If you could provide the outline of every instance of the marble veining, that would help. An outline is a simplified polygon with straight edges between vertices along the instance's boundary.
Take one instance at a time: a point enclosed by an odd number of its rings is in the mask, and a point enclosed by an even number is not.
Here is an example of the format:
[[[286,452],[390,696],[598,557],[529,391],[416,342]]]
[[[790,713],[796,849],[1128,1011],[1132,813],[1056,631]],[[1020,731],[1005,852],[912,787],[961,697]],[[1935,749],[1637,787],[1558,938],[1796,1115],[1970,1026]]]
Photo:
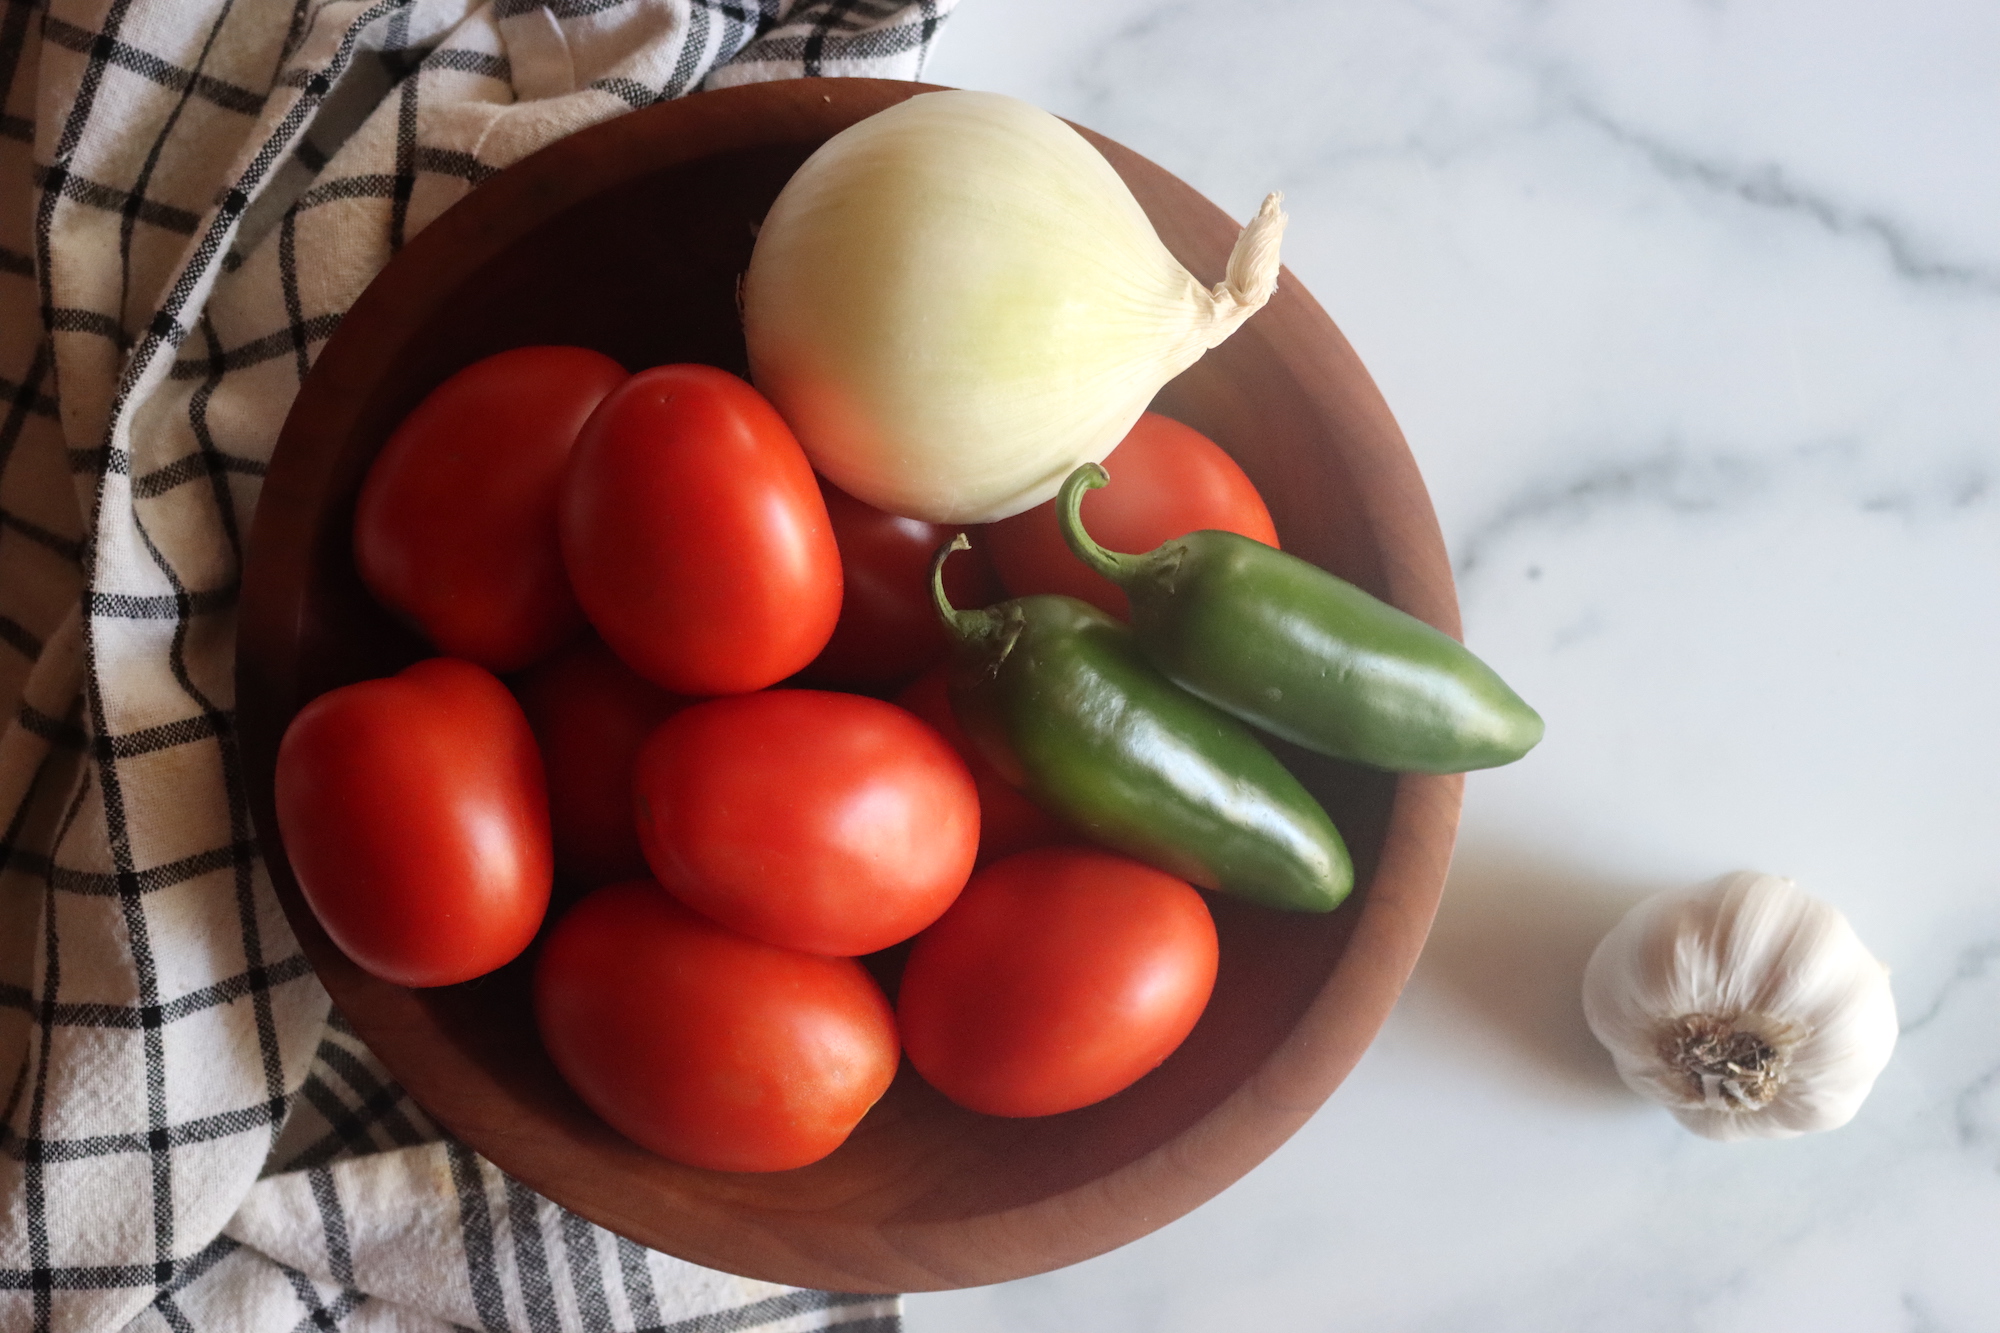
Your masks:
[[[1453,539],[1454,569],[1461,582],[1475,575],[1513,534],[1576,525],[1604,517],[1606,511],[1642,504],[1685,515],[1709,514],[1770,501],[1774,493],[1835,487],[1846,493],[1846,503],[1862,514],[1928,522],[1984,507],[1992,500],[1992,475],[1984,459],[1958,459],[1927,468],[1900,467],[1892,478],[1863,468],[1865,448],[1855,439],[1815,442],[1763,455],[1725,453],[1695,454],[1679,441],[1618,461],[1590,463],[1577,472],[1550,482],[1534,482]]]
[[[2000,8],[1939,0],[1870,7],[1795,0],[1271,0],[1253,7],[1213,0],[964,0],[927,77],[1022,96],[1147,154],[1240,218],[1272,187],[1287,193],[1286,264],[1352,340],[1400,420],[1431,491],[1457,577],[1467,640],[1549,719],[1549,739],[1521,764],[1471,776],[1457,856],[1430,946],[1383,1033],[1341,1091],[1273,1158],[1191,1215],[1105,1257],[1023,1282],[909,1300],[911,1333],[1349,1333],[1988,1333],[2000,1318],[2000,688],[2000,77]],[[1643,894],[1743,867],[1787,874],[1840,908],[1890,972],[1903,1023],[1897,1052],[1853,1124],[1792,1141],[1718,1145],[1694,1138],[1624,1088],[1583,1024],[1576,989],[1594,941]]]
[[[1984,296],[2000,296],[2000,268],[1939,257],[1908,234],[1904,226],[1890,216],[1845,204],[1793,179],[1779,162],[1764,162],[1745,167],[1697,157],[1622,122],[1574,92],[1564,99],[1571,114],[1635,153],[1669,179],[1758,208],[1794,215],[1836,237],[1860,240],[1880,249],[1898,276],[1916,283],[1937,284]]]
[[[1996,1066],[1980,1076],[1957,1097],[1955,1104],[1957,1130],[1960,1144],[1969,1150],[1991,1149],[2000,1144],[2000,1066]],[[1995,1168],[2000,1170],[2000,1161],[1995,1161]]]
[[[1498,511],[1460,536],[1453,544],[1455,573],[1461,581],[1480,569],[1492,549],[1518,530],[1532,531],[1554,523],[1576,525],[1612,508],[1644,503],[1683,513],[1710,512],[1728,505],[1748,503],[1769,488],[1772,468],[1759,459],[1740,456],[1690,457],[1682,447],[1670,445],[1636,459],[1598,464],[1552,485],[1534,486],[1504,503]]]
[[[1901,1033],[1906,1037],[1936,1020],[1944,1011],[1947,1003],[1973,983],[1988,979],[2000,964],[2000,939],[1970,945],[1959,954],[1955,968],[1937,989],[1934,1000],[1918,1014],[1904,1017],[1900,1026]]]

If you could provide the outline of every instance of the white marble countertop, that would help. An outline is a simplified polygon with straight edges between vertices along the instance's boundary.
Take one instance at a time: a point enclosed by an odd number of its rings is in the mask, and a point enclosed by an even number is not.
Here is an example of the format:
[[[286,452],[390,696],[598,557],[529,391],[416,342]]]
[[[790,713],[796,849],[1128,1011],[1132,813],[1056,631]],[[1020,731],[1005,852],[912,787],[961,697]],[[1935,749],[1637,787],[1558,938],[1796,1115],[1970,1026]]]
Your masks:
[[[1287,193],[1287,263],[1353,341],[1401,421],[1433,496],[1457,572],[1467,639],[1547,717],[1548,741],[1521,764],[1470,778],[1459,850],[1432,940],[1398,1009],[1356,1072],[1309,1125],[1264,1165],[1195,1213],[1111,1255],[1014,1284],[909,1299],[911,1333],[1164,1333],[1254,1330],[1949,1333],[2000,1328],[2000,791],[2000,206],[2000,8],[1957,0],[1875,4],[1797,0],[1277,0],[1252,7],[1212,0],[962,0],[926,77],[1025,97],[1141,151],[1241,218],[1272,188]],[[1578,976],[1595,939],[1640,895],[1738,868],[1786,873],[1841,909],[1892,972],[1904,1035],[1872,1097],[1847,1128],[1791,1141],[1711,1144],[1627,1092],[1581,1021]]]

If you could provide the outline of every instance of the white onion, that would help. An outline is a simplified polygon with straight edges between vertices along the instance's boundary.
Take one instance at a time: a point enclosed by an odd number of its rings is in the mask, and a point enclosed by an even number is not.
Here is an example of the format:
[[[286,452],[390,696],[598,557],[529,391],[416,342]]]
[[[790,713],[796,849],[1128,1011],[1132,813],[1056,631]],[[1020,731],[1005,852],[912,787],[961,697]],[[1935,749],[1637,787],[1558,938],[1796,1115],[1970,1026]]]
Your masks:
[[[846,129],[819,148],[788,182],[763,223],[743,286],[744,325],[753,379],[790,425],[817,469],[838,487],[880,509],[933,522],[976,523],[1004,517],[1049,499],[1075,465],[1101,459],[1120,441],[1162,385],[1226,337],[1267,300],[1276,282],[1284,217],[1274,193],[1236,243],[1224,282],[1206,290],[1169,254],[1131,193],[1102,155],[1062,120],[1019,100],[984,92],[942,91],[918,95]]]

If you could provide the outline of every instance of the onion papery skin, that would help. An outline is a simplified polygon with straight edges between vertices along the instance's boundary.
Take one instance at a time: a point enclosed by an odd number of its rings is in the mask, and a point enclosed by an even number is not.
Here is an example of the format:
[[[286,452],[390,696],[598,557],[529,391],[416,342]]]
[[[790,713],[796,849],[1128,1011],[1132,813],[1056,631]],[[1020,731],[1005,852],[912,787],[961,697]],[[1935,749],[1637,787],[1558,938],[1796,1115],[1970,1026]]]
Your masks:
[[[1047,500],[1077,463],[1102,460],[1133,425],[1158,388],[1219,340],[1214,298],[1167,252],[1129,190],[1101,154],[1065,123],[1029,104],[996,94],[951,90],[918,95],[848,128],[818,149],[786,185],[761,227],[743,289],[744,326],[753,380],[784,416],[817,469],[840,489],[890,513],[942,523],[979,523],[1005,517]]]

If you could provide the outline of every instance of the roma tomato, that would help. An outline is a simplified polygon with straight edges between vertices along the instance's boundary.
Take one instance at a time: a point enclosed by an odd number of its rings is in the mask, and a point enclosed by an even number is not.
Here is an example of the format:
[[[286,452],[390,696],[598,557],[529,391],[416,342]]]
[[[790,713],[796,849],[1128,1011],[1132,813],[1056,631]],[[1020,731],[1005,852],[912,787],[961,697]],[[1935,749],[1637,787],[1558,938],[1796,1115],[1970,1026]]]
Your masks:
[[[552,884],[552,856],[544,778],[532,734],[517,702],[497,678],[471,662],[439,657],[419,662],[393,677],[343,686],[314,699],[293,719],[280,744],[274,784],[280,835],[302,894],[333,941],[362,968],[385,980],[412,987],[452,984],[485,974],[516,957],[534,937],[546,911]]]
[[[506,351],[466,367],[434,389],[400,425],[371,467],[359,495],[354,526],[355,560],[364,582],[378,601],[411,624],[444,654],[467,659],[500,673],[520,669],[553,650],[582,625],[582,613],[571,594],[557,541],[556,498],[560,479],[579,430],[604,397],[628,376],[621,365],[600,353],[579,347],[543,346]]]
[[[635,762],[634,780],[641,845],[658,881],[685,904],[736,931],[774,944],[826,955],[860,955],[901,942],[938,918],[962,888],[975,860],[979,833],[979,799],[966,765],[937,731],[901,707],[865,696],[806,690],[772,690],[697,703],[668,718],[644,743]]]
[[[843,582],[842,606],[832,637],[802,676],[805,681],[834,688],[871,691],[896,688],[945,655],[949,645],[930,591],[930,567],[933,555],[958,529],[886,513],[844,493],[822,479],[820,484],[841,557]],[[983,607],[1004,596],[983,554],[976,548],[946,563],[944,576],[947,592],[955,607]]]
[[[1030,847],[1079,839],[1065,824],[1042,809],[1011,784],[978,751],[965,734],[950,705],[948,690],[948,666],[941,664],[923,673],[896,697],[895,702],[932,725],[964,759],[973,778],[979,801],[980,829],[977,863],[982,864]]]
[[[632,765],[641,743],[656,725],[688,701],[647,681],[629,669],[595,635],[584,635],[555,655],[510,682],[534,732],[546,775],[556,867],[567,883],[591,886],[648,875],[633,816]]]
[[[559,513],[562,551],[573,587],[592,625],[625,663],[663,688],[685,695],[731,694],[761,689],[799,671],[825,646],[840,611],[840,555],[814,474],[789,429],[760,394],[732,374],[703,365],[670,365],[639,372],[610,394],[584,427],[564,478]]]
[[[1080,508],[1084,527],[1099,544],[1117,552],[1142,553],[1189,532],[1206,529],[1229,530],[1276,547],[1277,533],[1260,495],[1235,461],[1208,437],[1170,418],[1148,411],[1104,461],[1110,484],[1087,493]],[[1124,592],[1079,561],[1063,542],[1051,501],[984,527],[983,536],[993,566],[1012,596],[1055,592],[1079,598],[1123,619],[1130,616]]]
[[[892,1082],[899,1056],[893,1013],[877,984],[855,960],[797,953],[734,934],[685,909],[650,882],[624,882],[592,892],[557,923],[537,957],[533,1003],[544,1046],[571,1089],[615,1130],[652,1151],[687,1165],[723,1171],[776,1171],[807,1165],[835,1150]]]
[[[977,873],[951,909],[915,942],[901,976],[897,1010],[905,1049],[917,1070],[945,1096],[968,1109],[1001,1116],[1046,1115],[1083,1107],[1124,1089],[1164,1060],[1192,1030],[1210,995],[1217,969],[1218,939],[1205,902],[1188,884],[1133,860],[1092,848],[1041,848],[1000,860]]]

